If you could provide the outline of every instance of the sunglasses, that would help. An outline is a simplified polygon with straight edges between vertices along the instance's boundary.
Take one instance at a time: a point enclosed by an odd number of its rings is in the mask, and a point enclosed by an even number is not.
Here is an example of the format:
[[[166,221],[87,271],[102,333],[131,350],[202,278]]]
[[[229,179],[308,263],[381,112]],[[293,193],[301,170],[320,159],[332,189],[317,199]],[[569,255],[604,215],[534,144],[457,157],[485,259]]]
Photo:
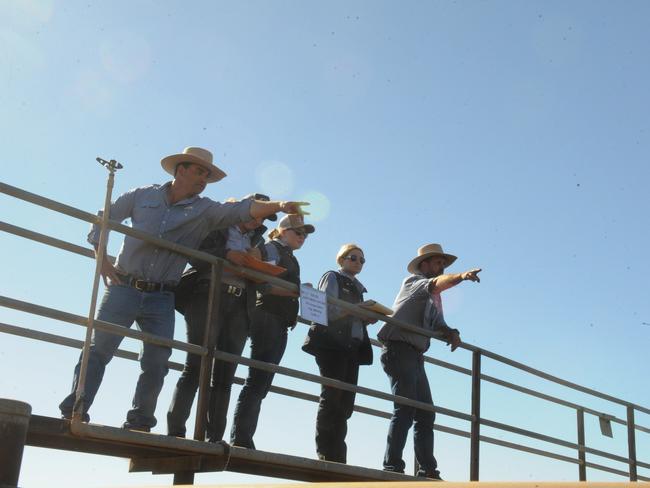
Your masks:
[[[290,230],[296,234],[296,235],[300,237],[305,237],[305,239],[308,235],[305,231],[293,229],[288,229]]]
[[[361,264],[365,264],[366,261],[364,257],[358,257],[355,255],[350,255],[348,257],[347,255],[344,259],[349,260],[352,262],[356,262],[358,259]]]

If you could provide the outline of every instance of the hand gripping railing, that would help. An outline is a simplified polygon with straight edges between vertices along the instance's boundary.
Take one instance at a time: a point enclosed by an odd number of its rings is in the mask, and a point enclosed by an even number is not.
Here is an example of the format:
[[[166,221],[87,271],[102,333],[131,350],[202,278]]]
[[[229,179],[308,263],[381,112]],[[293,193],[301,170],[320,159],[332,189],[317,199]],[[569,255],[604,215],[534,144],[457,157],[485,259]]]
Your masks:
[[[460,347],[472,352],[472,370],[425,356],[428,363],[469,375],[472,379],[471,414],[467,414],[395,396],[378,391],[238,356],[215,350],[218,323],[209,316],[218,314],[219,287],[223,265],[246,276],[264,280],[276,286],[298,292],[296,285],[255,271],[237,266],[208,254],[157,238],[118,223],[7,185],[0,182],[0,192],[91,223],[99,224],[103,230],[114,230],[186,256],[205,261],[211,265],[211,284],[207,323],[213,322],[214,327],[206,327],[206,334],[202,345],[194,345],[155,336],[94,319],[93,303],[86,318],[60,311],[0,296],[0,305],[88,327],[84,348],[92,328],[175,348],[202,356],[199,396],[194,439],[203,439],[209,361],[213,358],[233,362],[371,396],[465,420],[470,422],[470,433],[436,424],[435,429],[470,438],[470,480],[479,480],[479,447],[481,441],[572,463],[578,464],[580,481],[585,480],[587,467],[628,477],[632,480],[650,480],[637,474],[637,467],[650,468],[650,464],[638,460],[636,456],[636,431],[650,433],[649,428],[635,424],[635,410],[649,415],[650,409],[562,379],[484,349],[463,342]],[[481,374],[481,360],[483,356],[568,388],[626,407],[627,415],[625,420],[607,415],[608,421],[627,426],[628,442],[628,458],[586,447],[584,432],[584,414],[603,416],[598,411],[496,378]],[[480,414],[480,385],[483,380],[541,399],[575,409],[577,422],[577,444],[483,418]],[[578,459],[481,435],[480,425],[488,426],[576,450]],[[95,256],[91,250],[0,221],[0,230],[88,257]],[[329,296],[327,301],[353,314],[366,319],[378,319],[414,333],[438,339],[436,335],[417,327],[375,313]],[[40,333],[1,323],[0,331],[77,347],[79,343],[63,337]],[[628,472],[586,461],[586,453],[628,464]],[[274,386],[271,391],[316,402],[318,397]],[[388,419],[391,414],[356,405],[355,410]],[[134,359],[135,354],[119,350],[116,355]],[[101,264],[98,259],[94,284],[98,284],[98,272]],[[76,414],[73,425],[80,420]],[[110,190],[106,199],[110,202]],[[181,365],[173,364],[177,370]]]

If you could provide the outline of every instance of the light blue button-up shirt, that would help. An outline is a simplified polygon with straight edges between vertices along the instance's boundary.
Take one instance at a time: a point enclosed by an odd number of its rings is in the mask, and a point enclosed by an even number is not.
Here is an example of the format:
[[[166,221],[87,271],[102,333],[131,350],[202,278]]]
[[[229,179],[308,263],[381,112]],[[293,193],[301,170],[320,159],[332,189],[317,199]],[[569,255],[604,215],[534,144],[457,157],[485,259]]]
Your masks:
[[[117,198],[110,208],[110,220],[121,222],[130,217],[133,228],[187,247],[196,248],[211,230],[228,227],[235,224],[251,220],[250,212],[251,200],[236,202],[219,203],[205,197],[195,196],[170,205],[166,194],[172,182],[168,182],[162,185],[155,184],[130,190]],[[177,283],[187,263],[186,257],[126,235],[116,260],[116,266],[119,271],[147,281],[170,283]],[[99,226],[93,224],[87,240],[95,246],[99,240]]]

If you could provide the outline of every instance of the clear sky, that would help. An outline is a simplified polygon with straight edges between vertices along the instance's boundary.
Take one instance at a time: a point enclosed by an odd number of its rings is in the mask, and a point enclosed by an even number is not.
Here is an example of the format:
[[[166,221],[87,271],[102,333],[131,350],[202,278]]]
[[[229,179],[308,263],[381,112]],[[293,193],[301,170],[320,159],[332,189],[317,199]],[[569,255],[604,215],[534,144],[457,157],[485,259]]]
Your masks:
[[[444,296],[447,321],[461,331],[464,340],[548,372],[642,405],[650,406],[647,375],[650,314],[648,295],[648,194],[650,134],[649,2],[642,1],[236,1],[228,2],[3,0],[0,4],[0,140],[3,182],[94,213],[103,203],[106,173],[93,158],[115,158],[125,165],[116,178],[115,193],[168,179],[158,160],[191,145],[209,148],[229,177],[207,189],[205,195],[218,200],[264,190],[274,198],[311,200],[316,232],[299,253],[304,281],[317,282],[345,241],[362,245],[368,261],[360,277],[372,297],[390,306],[418,246],[435,241],[460,258],[449,271],[483,267],[481,284],[464,283]],[[94,261],[2,233],[0,294],[79,314],[87,314]],[[29,401],[37,414],[57,416],[57,404],[68,391],[77,351],[4,335],[0,339],[0,396]],[[20,485],[112,486],[171,483],[171,477],[128,474],[125,460],[27,448]],[[256,443],[262,449],[313,457],[314,404],[270,395],[263,407]],[[575,415],[571,410],[484,385],[483,415],[575,442]],[[486,445],[482,451],[481,478],[488,480],[576,480],[578,467]],[[91,414],[95,422],[119,426],[130,405],[138,364],[117,359],[111,364]],[[2,195],[2,220],[84,245],[87,225]],[[380,468],[388,422],[354,414],[348,438],[350,463]],[[469,413],[469,379],[432,367],[428,371],[436,404]],[[536,380],[486,359],[484,371],[625,418],[624,409]],[[436,452],[444,479],[467,480],[469,443],[463,439],[437,434]],[[1,308],[0,321],[82,339],[84,329]],[[614,426],[614,440],[600,436],[597,419],[587,417],[587,443],[626,456],[625,429]],[[299,350],[306,328],[293,330],[283,365],[316,373],[314,360]],[[376,354],[375,364],[362,369],[360,384],[389,391]],[[178,373],[171,372],[159,400],[157,433],[165,432],[164,417]],[[434,343],[431,355],[469,367],[472,356]],[[261,480],[229,473],[198,475],[202,483]],[[572,452],[486,429],[484,433],[574,456]],[[650,462],[650,435],[637,434],[639,458]],[[317,393],[317,385],[277,377],[275,383]],[[389,411],[390,403],[359,396],[360,403]],[[590,480],[624,480],[590,469]],[[468,424],[439,416],[442,424],[468,429]],[[176,338],[184,339],[184,323],[177,317]],[[121,239],[114,233],[109,247],[114,254]],[[123,347],[138,351],[138,343],[125,340]],[[650,426],[649,416],[638,415],[639,424]],[[590,460],[624,468],[591,456]]]

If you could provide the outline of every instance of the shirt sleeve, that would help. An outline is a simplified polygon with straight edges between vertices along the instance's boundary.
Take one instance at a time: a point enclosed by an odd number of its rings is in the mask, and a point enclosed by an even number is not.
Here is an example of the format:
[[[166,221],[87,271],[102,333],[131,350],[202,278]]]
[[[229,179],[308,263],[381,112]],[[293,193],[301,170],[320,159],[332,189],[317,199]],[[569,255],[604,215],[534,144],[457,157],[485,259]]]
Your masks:
[[[264,247],[266,252],[266,260],[270,262],[274,262],[275,265],[279,264],[280,257],[277,249],[273,243],[269,242],[267,243],[266,243]]]
[[[329,271],[322,276],[318,285],[318,289],[325,292],[329,296],[336,298],[339,298],[339,289],[338,280],[335,272]],[[338,306],[330,303],[328,303],[328,320],[336,320],[341,318],[348,313]]]
[[[211,230],[230,227],[230,226],[252,220],[250,209],[252,202],[250,199],[236,202],[227,202],[221,203],[212,200],[207,212],[208,225]]]
[[[126,219],[132,216],[132,212],[134,207],[137,194],[141,190],[136,188],[121,195],[111,204],[110,209],[109,219],[120,223]],[[98,224],[93,224],[87,238],[89,243],[96,247],[99,243],[100,227]],[[103,210],[99,210],[97,214],[100,218],[103,216]]]
[[[430,294],[429,287],[431,283],[435,283],[436,278],[427,278],[421,275],[417,275],[406,283],[406,288],[409,294],[415,296],[422,296]]]

